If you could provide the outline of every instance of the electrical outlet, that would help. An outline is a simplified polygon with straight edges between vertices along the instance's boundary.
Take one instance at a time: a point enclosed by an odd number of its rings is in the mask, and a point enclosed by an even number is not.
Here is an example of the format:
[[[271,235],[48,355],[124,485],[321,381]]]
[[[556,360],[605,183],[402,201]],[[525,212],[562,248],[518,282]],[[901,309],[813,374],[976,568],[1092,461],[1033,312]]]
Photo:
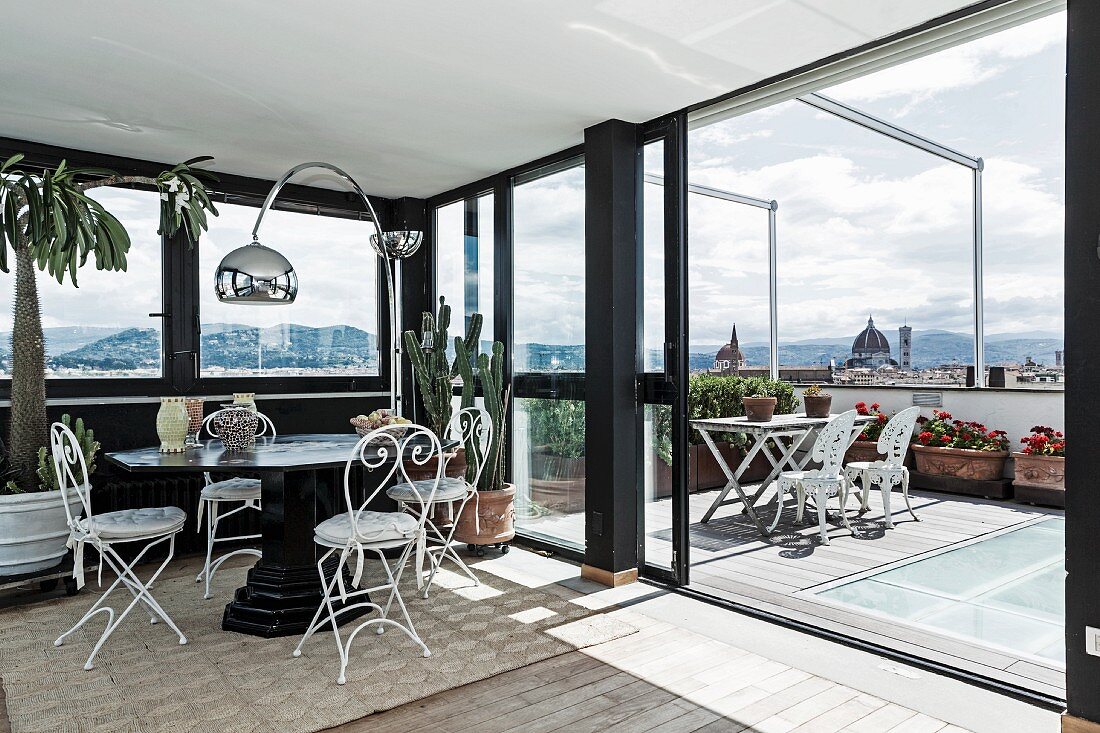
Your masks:
[[[1085,632],[1086,652],[1091,655],[1100,656],[1100,628],[1086,626]]]

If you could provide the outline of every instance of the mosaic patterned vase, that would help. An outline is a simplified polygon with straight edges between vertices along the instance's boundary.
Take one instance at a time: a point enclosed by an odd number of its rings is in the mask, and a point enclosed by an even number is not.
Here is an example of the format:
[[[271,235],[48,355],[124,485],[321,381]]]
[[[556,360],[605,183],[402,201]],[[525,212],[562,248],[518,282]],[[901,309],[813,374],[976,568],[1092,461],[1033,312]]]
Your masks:
[[[187,398],[185,404],[188,417],[188,432],[186,441],[187,445],[194,446],[199,445],[199,433],[201,429],[201,424],[204,416],[203,409],[204,400],[200,398]]]
[[[254,446],[258,424],[258,418],[254,408],[250,409],[246,404],[236,404],[227,408],[214,419],[211,426],[214,432],[223,442],[226,451],[236,451],[245,450]]]
[[[157,431],[160,442],[160,452],[167,453],[183,452],[185,448],[185,440],[187,436],[189,420],[183,397],[162,397],[156,423]]]

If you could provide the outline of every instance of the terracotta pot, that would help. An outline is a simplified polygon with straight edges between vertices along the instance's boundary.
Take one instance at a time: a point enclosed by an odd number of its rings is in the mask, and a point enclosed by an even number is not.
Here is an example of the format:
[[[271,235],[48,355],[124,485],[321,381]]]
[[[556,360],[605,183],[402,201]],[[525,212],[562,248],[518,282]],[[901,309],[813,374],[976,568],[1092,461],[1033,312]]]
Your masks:
[[[583,511],[585,504],[586,466],[584,457],[564,457],[551,454],[537,447],[530,453],[530,473],[531,501],[547,509],[562,513],[575,513]]]
[[[485,545],[511,541],[515,535],[514,523],[515,517],[514,501],[515,485],[506,484],[502,490],[478,492],[477,496],[468,503],[457,524],[454,537],[457,542],[474,545]]]
[[[1009,453],[1005,451],[982,451],[966,449],[931,447],[918,444],[911,445],[916,461],[916,471],[926,474],[949,476],[966,479],[989,481],[999,480],[1003,477],[1005,464]]]
[[[1063,456],[1030,455],[1019,452],[1012,453],[1015,463],[1015,477],[1013,481],[1013,485],[1038,486],[1064,490],[1065,469]]]
[[[803,395],[804,406],[807,417],[822,418],[829,417],[830,414],[832,395],[824,395],[812,396]]]
[[[777,398],[773,397],[755,398],[757,397],[744,397],[742,400],[746,419],[750,422],[770,422],[773,416],[777,403]]]
[[[850,446],[845,454],[844,463],[857,462],[869,462],[879,460],[884,460],[886,456],[878,452],[877,445],[877,440],[873,441],[857,440]]]
[[[404,463],[405,470],[411,480],[416,481],[433,479],[436,475],[438,459],[434,456],[422,465],[408,460]],[[458,448],[457,450],[444,454],[446,465],[443,474],[448,477],[463,477],[466,469],[466,462],[464,448]]]

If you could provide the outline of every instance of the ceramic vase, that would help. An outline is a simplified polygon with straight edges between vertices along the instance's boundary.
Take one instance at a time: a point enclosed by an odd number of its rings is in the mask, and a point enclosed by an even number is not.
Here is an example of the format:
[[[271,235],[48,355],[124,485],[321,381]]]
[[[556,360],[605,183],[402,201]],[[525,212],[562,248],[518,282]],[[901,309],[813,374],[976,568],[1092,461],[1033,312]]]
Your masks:
[[[244,392],[242,393],[233,393],[233,405],[238,405],[245,406],[253,412],[256,412],[255,393],[249,392]]]
[[[259,420],[255,411],[244,404],[237,404],[223,410],[214,420],[212,424],[213,430],[223,442],[226,451],[236,451],[245,450],[254,446]]]
[[[162,397],[156,423],[157,431],[160,442],[160,453],[176,453],[185,451],[185,440],[187,436],[189,420],[184,397]]]

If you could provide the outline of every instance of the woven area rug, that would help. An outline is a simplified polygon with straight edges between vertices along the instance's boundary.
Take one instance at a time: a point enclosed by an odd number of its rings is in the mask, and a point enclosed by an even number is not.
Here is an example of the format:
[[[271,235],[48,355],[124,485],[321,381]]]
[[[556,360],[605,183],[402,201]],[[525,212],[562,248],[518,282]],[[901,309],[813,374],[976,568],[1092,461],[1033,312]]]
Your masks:
[[[320,730],[570,651],[635,633],[630,625],[569,602],[571,592],[559,586],[528,587],[476,569],[481,587],[454,573],[441,571],[429,600],[417,596],[411,571],[402,581],[403,595],[418,631],[433,655],[423,659],[411,641],[394,628],[380,636],[367,629],[354,639],[346,686],[335,685],[339,659],[330,629],[313,635],[297,660],[290,655],[299,638],[261,639],[220,630],[223,605],[244,579],[244,567],[225,568],[216,576],[215,598],[204,602],[200,585],[194,584],[195,560],[178,562],[154,588],[155,596],[190,639],[185,647],[164,624],[154,626],[136,608],[97,656],[92,672],[81,669],[104,624],[102,615],[57,648],[51,643],[90,607],[98,590],[93,577],[80,595],[0,611],[0,671],[13,733],[106,731],[152,733],[162,731],[227,732],[279,731],[307,733]]]

